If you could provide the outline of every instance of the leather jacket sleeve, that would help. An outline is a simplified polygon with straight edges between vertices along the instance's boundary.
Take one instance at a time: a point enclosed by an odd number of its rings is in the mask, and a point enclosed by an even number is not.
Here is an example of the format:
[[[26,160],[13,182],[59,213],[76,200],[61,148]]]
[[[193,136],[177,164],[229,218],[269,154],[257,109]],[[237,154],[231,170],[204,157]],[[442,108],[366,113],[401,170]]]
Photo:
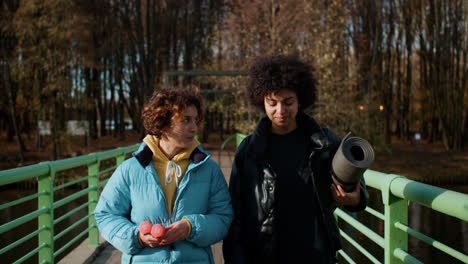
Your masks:
[[[242,241],[244,232],[242,223],[243,221],[243,213],[241,201],[242,201],[242,176],[243,160],[245,157],[245,142],[249,140],[244,140],[239,147],[234,160],[230,177],[229,190],[231,195],[231,199],[234,212],[234,218],[229,230],[227,237],[223,240],[223,250],[224,260],[226,264],[247,263],[246,254]]]

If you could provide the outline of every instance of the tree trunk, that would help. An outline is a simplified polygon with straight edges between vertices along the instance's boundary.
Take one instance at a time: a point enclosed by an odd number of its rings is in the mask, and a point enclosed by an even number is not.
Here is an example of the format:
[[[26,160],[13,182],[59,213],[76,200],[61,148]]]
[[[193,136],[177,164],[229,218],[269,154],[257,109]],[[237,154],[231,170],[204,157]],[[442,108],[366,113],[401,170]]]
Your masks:
[[[58,138],[57,119],[56,114],[57,110],[56,103],[56,96],[54,92],[51,97],[52,98],[51,102],[50,119],[51,140],[51,150],[52,160],[57,160],[59,156],[58,152],[59,146],[58,148],[58,143],[57,136]]]
[[[24,145],[18,125],[16,119],[16,111],[15,104],[12,92],[9,73],[9,64],[8,64],[6,55],[4,49],[3,51],[4,65],[3,70],[4,68],[4,85],[7,90],[9,107],[10,109],[11,119],[14,129],[16,136],[16,140],[17,142],[20,159],[21,164],[24,165],[24,153],[25,149]]]

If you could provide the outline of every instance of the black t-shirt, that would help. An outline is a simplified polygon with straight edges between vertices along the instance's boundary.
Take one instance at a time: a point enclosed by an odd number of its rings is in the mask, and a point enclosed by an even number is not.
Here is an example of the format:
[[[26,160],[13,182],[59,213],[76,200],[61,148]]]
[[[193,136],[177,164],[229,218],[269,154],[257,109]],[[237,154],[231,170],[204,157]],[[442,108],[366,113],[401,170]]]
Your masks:
[[[277,175],[277,193],[276,191],[277,221],[276,223],[278,232],[279,263],[329,263],[327,251],[327,245],[324,234],[325,230],[317,201],[316,195],[313,191],[312,182],[299,176],[307,162],[306,151],[306,139],[300,127],[295,130],[285,135],[271,135],[269,147],[269,153],[271,164]]]

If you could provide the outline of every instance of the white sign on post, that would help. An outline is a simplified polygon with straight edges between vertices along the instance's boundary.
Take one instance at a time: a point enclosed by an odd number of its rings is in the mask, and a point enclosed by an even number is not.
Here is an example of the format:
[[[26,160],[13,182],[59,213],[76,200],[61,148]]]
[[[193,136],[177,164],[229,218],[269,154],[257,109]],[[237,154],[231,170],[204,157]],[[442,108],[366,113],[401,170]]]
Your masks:
[[[39,135],[51,135],[50,124],[50,122],[49,121],[45,121],[39,120],[38,123]]]
[[[416,132],[414,136],[414,139],[418,141],[419,140],[421,139],[421,134],[418,132]]]
[[[70,120],[66,122],[67,129],[67,133],[71,135],[78,135],[82,136],[87,134],[89,130],[89,122],[84,120]],[[51,128],[50,121],[39,120],[38,123],[39,134],[42,136],[43,135],[47,135],[47,136],[51,135]]]
[[[73,135],[78,135],[83,136],[87,134],[89,129],[89,123],[88,121],[78,120],[71,120],[67,121],[67,130],[68,134]]]

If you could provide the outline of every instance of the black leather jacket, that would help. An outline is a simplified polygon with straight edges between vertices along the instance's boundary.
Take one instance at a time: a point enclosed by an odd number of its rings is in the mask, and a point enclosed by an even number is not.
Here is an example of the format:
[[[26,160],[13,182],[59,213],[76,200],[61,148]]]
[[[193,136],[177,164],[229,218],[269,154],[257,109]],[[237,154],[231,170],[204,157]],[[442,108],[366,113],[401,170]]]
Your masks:
[[[231,174],[229,187],[235,216],[228,235],[223,243],[223,251],[225,263],[254,263],[264,259],[274,259],[275,247],[277,239],[275,228],[275,203],[276,175],[267,157],[268,139],[270,134],[271,122],[268,118],[264,118],[259,123],[253,135],[248,136],[241,144],[237,150]],[[299,168],[299,174],[307,181],[311,182],[319,204],[320,212],[316,212],[322,217],[325,226],[327,239],[323,242],[328,244],[326,248],[332,249],[327,253],[332,257],[341,247],[339,233],[333,214],[336,204],[330,192],[331,179],[330,175],[331,161],[341,141],[339,137],[330,130],[319,126],[314,119],[304,114],[298,114],[298,125],[303,127],[308,143],[306,161],[303,168]],[[366,207],[367,202],[364,179],[361,179],[361,202],[357,207],[344,208],[350,211],[360,211]]]

